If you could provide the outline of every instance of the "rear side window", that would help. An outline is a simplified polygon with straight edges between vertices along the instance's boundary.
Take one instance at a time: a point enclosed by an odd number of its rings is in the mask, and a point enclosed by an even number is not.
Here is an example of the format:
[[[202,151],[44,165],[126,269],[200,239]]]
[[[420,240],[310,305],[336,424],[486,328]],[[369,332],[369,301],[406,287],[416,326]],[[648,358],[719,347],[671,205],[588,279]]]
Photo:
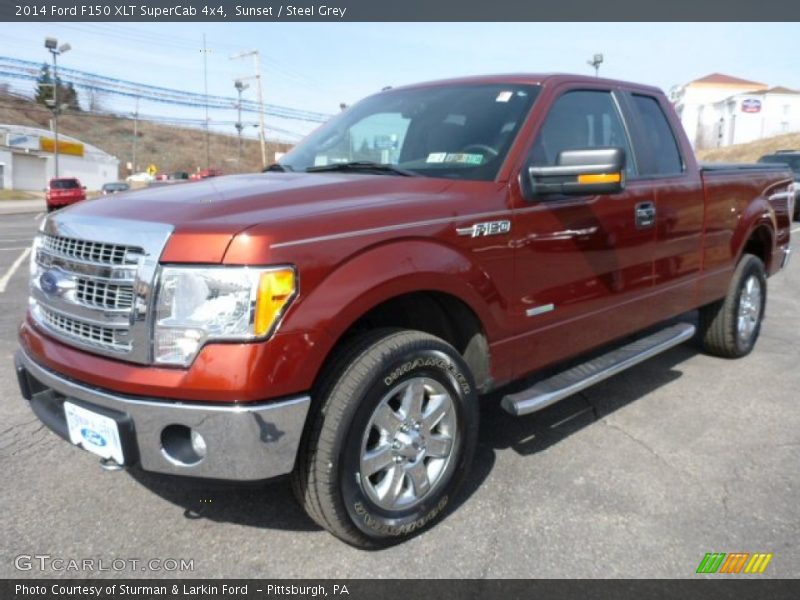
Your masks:
[[[640,117],[646,144],[648,144],[652,160],[640,166],[640,175],[671,175],[683,173],[683,164],[676,140],[661,107],[655,98],[649,96],[633,95],[633,104]]]
[[[565,93],[555,101],[546,118],[531,150],[530,164],[540,166],[553,166],[557,164],[559,154],[566,150],[571,150],[604,147],[619,147],[624,149],[626,156],[626,170],[628,176],[632,176],[635,170],[626,133],[615,103],[609,91],[597,91],[577,90]]]

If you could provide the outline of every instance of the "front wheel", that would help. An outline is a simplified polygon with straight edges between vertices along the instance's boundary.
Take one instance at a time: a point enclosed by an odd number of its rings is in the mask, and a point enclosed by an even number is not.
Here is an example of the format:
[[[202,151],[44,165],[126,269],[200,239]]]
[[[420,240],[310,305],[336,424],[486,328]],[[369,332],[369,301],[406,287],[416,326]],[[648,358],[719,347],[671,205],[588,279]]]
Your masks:
[[[767,281],[763,262],[755,256],[746,253],[737,266],[727,294],[725,298],[701,308],[699,314],[700,335],[705,350],[711,354],[728,358],[737,358],[745,356],[751,352],[758,338],[766,304]]]
[[[303,444],[293,478],[294,493],[313,519],[342,540],[360,547],[376,547],[398,542],[436,523],[450,505],[470,465],[477,441],[478,407],[474,381],[465,362],[453,347],[436,337],[417,331],[386,331],[369,333],[352,341],[319,386],[320,403]]]

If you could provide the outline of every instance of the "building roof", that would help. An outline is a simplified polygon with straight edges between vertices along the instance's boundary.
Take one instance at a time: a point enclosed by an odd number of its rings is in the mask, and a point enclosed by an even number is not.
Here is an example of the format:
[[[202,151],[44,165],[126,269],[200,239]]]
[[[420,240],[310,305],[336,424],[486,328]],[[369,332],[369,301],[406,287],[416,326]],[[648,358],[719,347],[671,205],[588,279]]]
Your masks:
[[[712,73],[689,83],[691,84],[733,85],[740,86],[753,86],[759,88],[765,88],[768,86],[762,83],[743,79],[719,73]]]
[[[17,134],[35,136],[51,137],[54,134],[50,130],[28,126],[0,123],[0,146],[5,146],[7,134]],[[71,136],[60,133],[59,140],[82,144],[84,148],[84,158],[91,157],[96,161],[105,162],[109,162],[118,161],[118,159],[97,147]]]
[[[800,94],[800,91],[787,88],[783,86],[776,86],[771,88],[763,90],[758,90],[752,93],[761,95],[768,94]]]

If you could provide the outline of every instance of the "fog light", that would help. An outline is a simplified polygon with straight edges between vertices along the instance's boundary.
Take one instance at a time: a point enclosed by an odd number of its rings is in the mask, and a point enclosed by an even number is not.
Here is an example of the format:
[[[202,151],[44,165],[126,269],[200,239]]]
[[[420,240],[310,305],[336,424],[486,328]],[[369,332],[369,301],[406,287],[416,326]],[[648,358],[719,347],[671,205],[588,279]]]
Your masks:
[[[204,459],[207,449],[205,440],[199,433],[184,425],[172,424],[162,430],[161,435],[162,454],[168,461],[177,466],[188,467],[196,466]]]
[[[191,444],[192,448],[197,455],[201,458],[205,457],[207,448],[206,443],[203,437],[195,430],[191,430]]]

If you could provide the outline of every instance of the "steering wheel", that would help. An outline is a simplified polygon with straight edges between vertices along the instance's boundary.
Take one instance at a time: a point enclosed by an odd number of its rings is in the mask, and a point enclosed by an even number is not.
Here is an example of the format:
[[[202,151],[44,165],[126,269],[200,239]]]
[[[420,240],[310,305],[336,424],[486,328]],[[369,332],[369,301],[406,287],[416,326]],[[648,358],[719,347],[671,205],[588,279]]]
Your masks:
[[[459,152],[461,153],[465,153],[472,149],[482,151],[483,154],[487,154],[495,157],[499,155],[499,152],[495,149],[485,144],[478,143],[474,143],[466,146],[462,148]]]

